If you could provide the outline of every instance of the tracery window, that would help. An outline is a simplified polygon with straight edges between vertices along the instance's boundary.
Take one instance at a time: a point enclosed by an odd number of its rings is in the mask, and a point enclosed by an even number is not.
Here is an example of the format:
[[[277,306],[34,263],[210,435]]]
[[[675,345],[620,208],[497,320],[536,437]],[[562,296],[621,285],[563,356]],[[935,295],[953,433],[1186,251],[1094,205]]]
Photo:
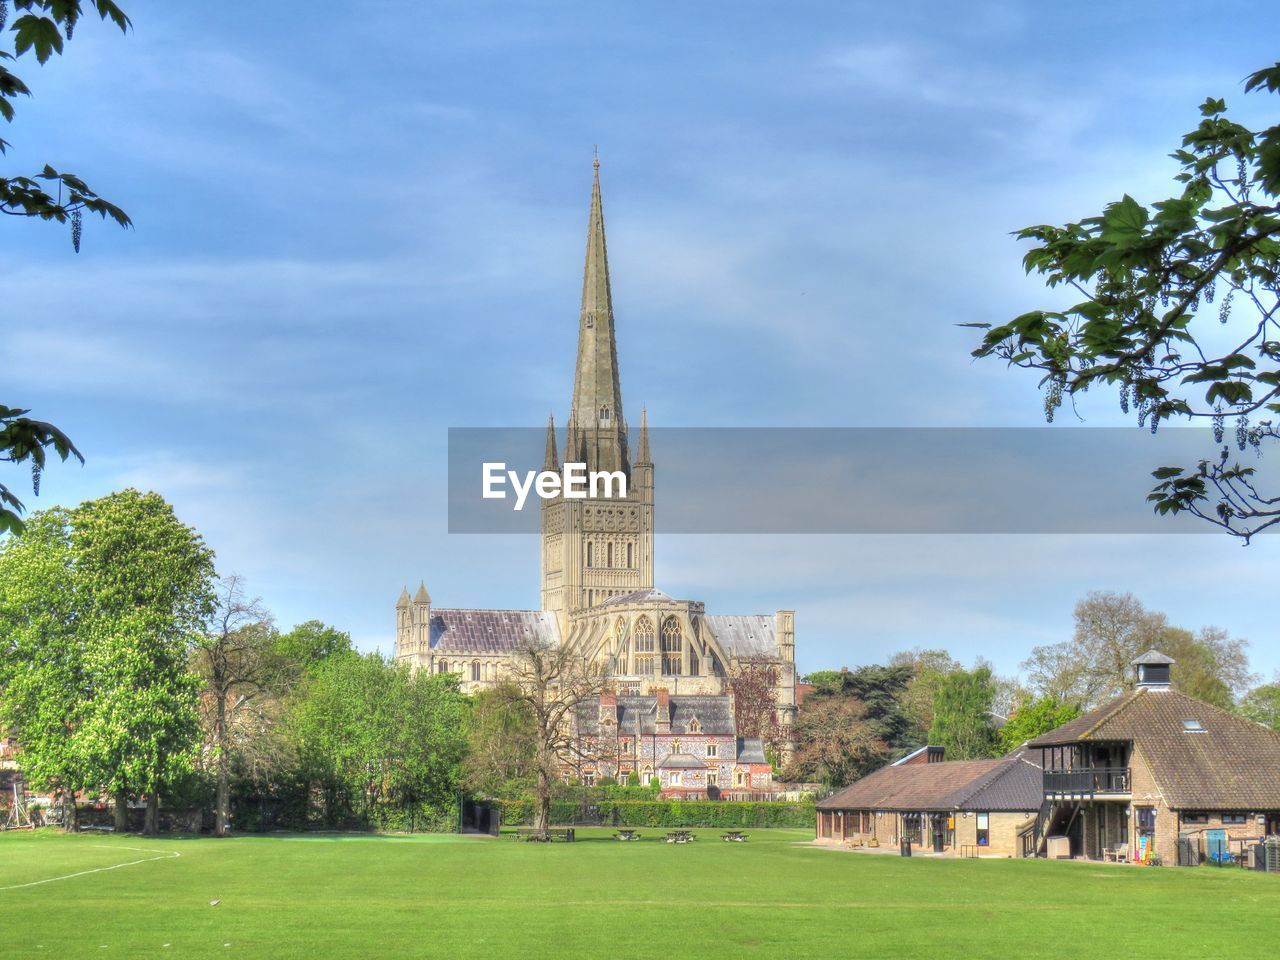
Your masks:
[[[679,623],[675,617],[668,617],[664,622],[662,630],[662,648],[663,658],[662,673],[669,675],[679,675],[682,671],[682,633]]]
[[[449,672],[449,664],[447,660],[442,660],[438,662],[437,671],[439,673],[445,673]]]
[[[479,682],[481,679],[481,666],[479,660],[472,662],[470,671],[471,677],[470,676],[472,682]]]
[[[651,620],[643,614],[636,622],[635,630],[636,646],[637,652],[655,652],[655,631]]]

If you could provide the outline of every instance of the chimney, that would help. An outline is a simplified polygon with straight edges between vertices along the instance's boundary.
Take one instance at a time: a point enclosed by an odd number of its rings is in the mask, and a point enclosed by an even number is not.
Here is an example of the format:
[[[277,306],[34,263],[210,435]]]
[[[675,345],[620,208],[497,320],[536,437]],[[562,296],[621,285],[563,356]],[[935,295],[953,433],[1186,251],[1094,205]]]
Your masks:
[[[656,700],[656,708],[655,729],[656,733],[670,733],[671,727],[671,709],[669,691],[665,688],[659,688],[655,690]]]
[[[1171,667],[1175,662],[1172,658],[1152,649],[1130,662],[1135,668],[1135,687],[1140,689],[1159,690],[1167,690],[1171,688]]]
[[[613,691],[603,691],[599,698],[599,721],[602,726],[607,725],[611,727],[617,722],[617,694]]]

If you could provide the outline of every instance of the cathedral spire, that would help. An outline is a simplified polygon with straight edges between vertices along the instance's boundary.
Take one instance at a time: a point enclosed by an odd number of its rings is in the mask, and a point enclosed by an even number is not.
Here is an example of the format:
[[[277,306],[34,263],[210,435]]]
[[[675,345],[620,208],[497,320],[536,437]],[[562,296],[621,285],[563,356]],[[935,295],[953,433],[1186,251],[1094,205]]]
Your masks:
[[[648,427],[647,422],[647,408],[642,407],[642,415],[636,462],[640,464],[646,464],[651,462]]]
[[[599,157],[593,161],[594,172],[585,259],[574,389],[570,418],[587,436],[587,447],[597,462],[591,466],[601,469],[628,469],[625,435],[621,428],[623,414],[619,379],[616,342],[599,174]]]
[[[544,469],[553,472],[558,471],[559,467],[556,444],[556,437],[553,413],[548,419],[544,465]]]

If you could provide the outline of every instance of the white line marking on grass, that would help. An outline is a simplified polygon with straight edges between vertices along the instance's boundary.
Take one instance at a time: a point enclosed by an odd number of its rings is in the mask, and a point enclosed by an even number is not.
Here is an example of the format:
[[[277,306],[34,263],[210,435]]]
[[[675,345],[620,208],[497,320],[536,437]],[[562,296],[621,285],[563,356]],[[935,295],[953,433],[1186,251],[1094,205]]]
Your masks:
[[[24,883],[0,887],[0,892],[5,891],[35,886],[121,868],[157,860],[181,857],[177,851],[163,852],[141,848],[121,846],[112,844],[87,844],[91,846],[120,850],[121,849],[149,853],[158,853],[159,855],[83,871],[61,876]]]

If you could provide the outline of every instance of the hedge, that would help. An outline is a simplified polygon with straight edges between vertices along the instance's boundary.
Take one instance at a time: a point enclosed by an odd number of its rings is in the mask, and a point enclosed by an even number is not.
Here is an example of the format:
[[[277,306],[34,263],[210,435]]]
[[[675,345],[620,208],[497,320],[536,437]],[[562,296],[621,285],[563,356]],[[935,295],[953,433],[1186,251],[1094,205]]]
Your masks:
[[[555,824],[593,824],[628,827],[790,827],[813,828],[816,816],[814,803],[754,802],[679,800],[673,801],[619,801],[603,800],[587,804],[558,800],[551,804],[551,821]],[[537,802],[526,800],[497,801],[504,825],[530,825],[534,818]]]

